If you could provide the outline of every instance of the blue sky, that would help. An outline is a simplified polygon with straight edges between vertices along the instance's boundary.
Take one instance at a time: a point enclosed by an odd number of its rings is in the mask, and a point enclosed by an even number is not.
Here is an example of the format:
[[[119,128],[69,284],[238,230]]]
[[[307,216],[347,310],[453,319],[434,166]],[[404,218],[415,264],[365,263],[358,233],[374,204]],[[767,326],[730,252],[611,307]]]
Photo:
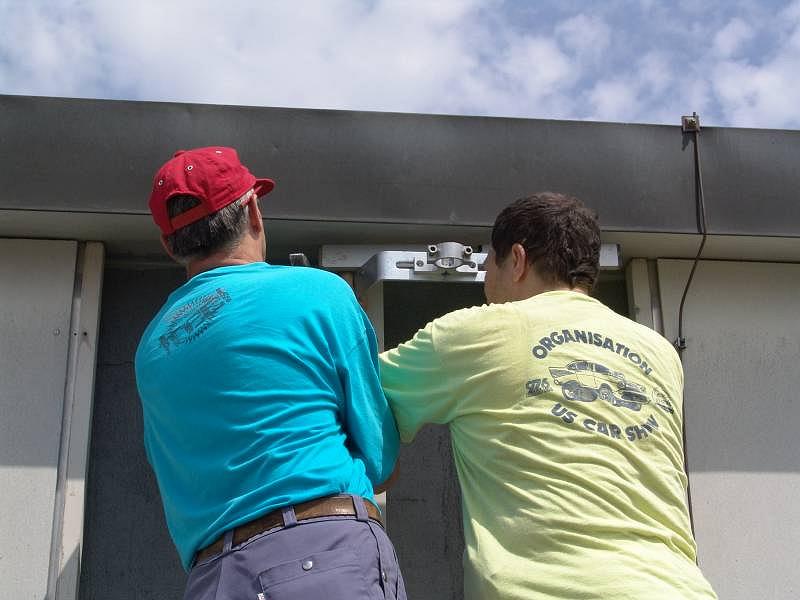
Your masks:
[[[681,115],[697,111],[708,125],[800,129],[800,0],[747,1],[617,0],[604,1],[336,0],[253,1],[249,0],[0,0],[0,93],[12,94],[433,113],[678,124]]]

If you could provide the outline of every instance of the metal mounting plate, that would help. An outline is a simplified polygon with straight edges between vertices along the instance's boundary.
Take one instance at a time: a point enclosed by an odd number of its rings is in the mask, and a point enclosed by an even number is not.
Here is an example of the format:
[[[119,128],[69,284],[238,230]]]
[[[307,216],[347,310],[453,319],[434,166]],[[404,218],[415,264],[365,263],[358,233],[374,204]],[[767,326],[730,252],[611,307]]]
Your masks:
[[[379,245],[371,244],[351,245],[321,245],[319,264],[322,268],[339,271],[358,271],[364,266],[366,262],[379,252],[388,251],[417,252],[426,253],[428,244],[410,244],[401,248],[396,244]],[[618,244],[603,243],[601,247],[600,256],[600,270],[617,270],[621,268],[620,250]],[[486,254],[479,252],[473,254],[473,260],[482,264]],[[479,246],[472,246],[476,249],[482,248]]]
[[[480,269],[487,254],[472,254],[472,260],[476,263],[474,266],[465,264],[451,270],[441,269],[432,263],[428,263],[428,256],[426,252],[395,251],[382,251],[372,256],[356,274],[356,289],[362,291],[381,281],[430,281],[483,283],[486,273]]]
[[[323,245],[320,254],[320,267],[338,271],[356,271],[355,286],[359,292],[364,292],[378,282],[387,281],[427,281],[483,283],[485,276],[483,264],[487,257],[486,253],[471,251],[472,249],[453,242],[446,242],[432,245],[413,245],[403,250],[394,249],[390,246],[360,245]],[[456,268],[446,269],[437,267],[431,250],[435,247],[446,249],[469,248],[466,261]],[[600,255],[600,269],[620,269],[620,249],[618,244],[602,244]]]

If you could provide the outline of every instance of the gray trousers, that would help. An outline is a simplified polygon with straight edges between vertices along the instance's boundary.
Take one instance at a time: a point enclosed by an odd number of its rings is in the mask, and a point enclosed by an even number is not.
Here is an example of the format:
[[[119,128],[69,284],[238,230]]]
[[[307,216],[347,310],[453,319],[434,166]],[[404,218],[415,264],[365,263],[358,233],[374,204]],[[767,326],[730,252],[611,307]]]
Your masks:
[[[195,564],[190,573],[184,600],[406,600],[405,587],[392,544],[382,527],[368,518],[363,499],[355,496],[354,503],[359,514],[354,516],[323,517],[297,522],[293,507],[283,509],[285,526],[271,529],[235,547],[231,547],[232,532],[226,533],[224,549],[221,553],[201,563]]]

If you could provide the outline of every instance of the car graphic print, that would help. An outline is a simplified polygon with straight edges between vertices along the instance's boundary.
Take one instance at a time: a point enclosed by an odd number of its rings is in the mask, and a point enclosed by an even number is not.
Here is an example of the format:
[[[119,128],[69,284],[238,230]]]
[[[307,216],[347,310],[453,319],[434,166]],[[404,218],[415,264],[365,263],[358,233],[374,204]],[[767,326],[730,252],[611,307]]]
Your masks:
[[[641,407],[651,401],[647,395],[645,386],[633,381],[628,381],[621,372],[612,370],[601,364],[583,360],[576,360],[563,367],[550,367],[549,370],[555,384],[561,386],[564,398],[571,401],[590,402],[600,399],[608,402],[614,406],[623,407],[633,411],[640,411]],[[673,412],[667,400],[666,404],[658,403],[660,407]],[[666,400],[663,394],[658,395]]]
[[[230,296],[224,289],[218,288],[212,293],[194,300],[179,308],[170,318],[171,323],[168,331],[159,337],[160,344],[165,351],[170,352],[173,346],[177,346],[188,343],[195,339],[206,330],[216,315],[225,304],[230,301]]]

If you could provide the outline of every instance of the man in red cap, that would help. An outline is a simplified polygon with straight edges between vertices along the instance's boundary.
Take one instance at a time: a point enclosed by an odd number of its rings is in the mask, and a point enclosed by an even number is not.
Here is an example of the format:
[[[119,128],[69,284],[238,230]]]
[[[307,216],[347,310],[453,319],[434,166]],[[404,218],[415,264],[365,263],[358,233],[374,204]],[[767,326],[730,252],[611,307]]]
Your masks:
[[[145,448],[159,484],[168,527],[189,576],[186,599],[316,598],[345,599],[372,597],[405,599],[406,594],[392,545],[385,533],[373,493],[394,469],[399,441],[395,423],[380,387],[375,333],[347,284],[335,275],[319,270],[266,264],[266,237],[257,199],[274,189],[273,180],[254,178],[232,148],[211,147],[179,152],[156,173],[149,206],[167,253],[186,268],[188,281],[171,294],[142,335],[135,361],[137,384],[143,407]]]

